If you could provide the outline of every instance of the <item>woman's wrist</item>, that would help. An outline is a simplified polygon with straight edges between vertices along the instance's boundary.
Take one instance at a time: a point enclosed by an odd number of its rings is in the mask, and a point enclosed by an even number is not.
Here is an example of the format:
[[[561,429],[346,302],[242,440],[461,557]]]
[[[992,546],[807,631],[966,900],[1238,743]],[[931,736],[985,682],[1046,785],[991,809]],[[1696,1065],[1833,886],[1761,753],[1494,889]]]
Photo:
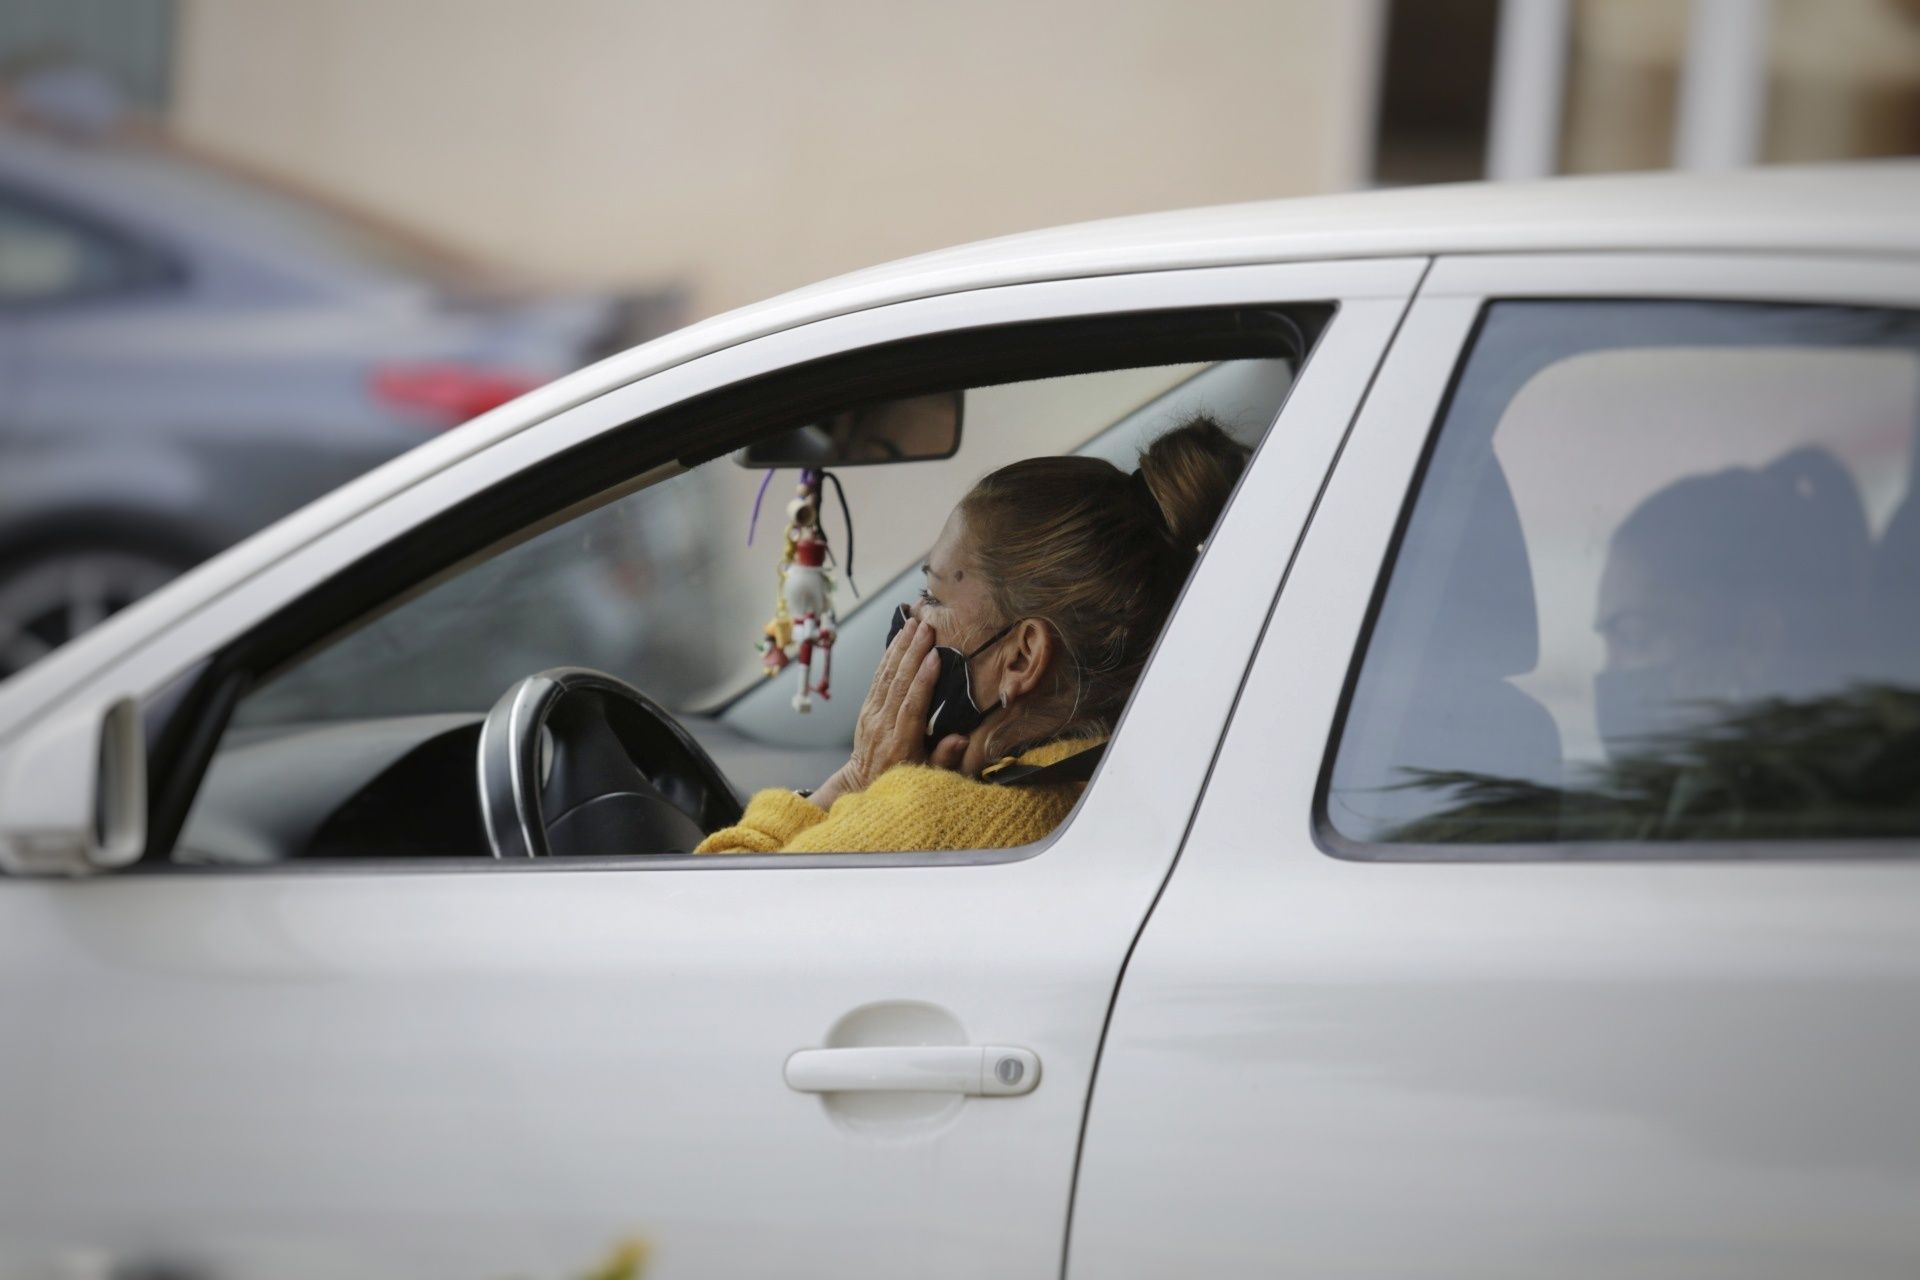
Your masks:
[[[805,798],[823,810],[829,810],[836,799],[850,790],[845,777],[846,770],[843,766],[818,787],[805,794]]]

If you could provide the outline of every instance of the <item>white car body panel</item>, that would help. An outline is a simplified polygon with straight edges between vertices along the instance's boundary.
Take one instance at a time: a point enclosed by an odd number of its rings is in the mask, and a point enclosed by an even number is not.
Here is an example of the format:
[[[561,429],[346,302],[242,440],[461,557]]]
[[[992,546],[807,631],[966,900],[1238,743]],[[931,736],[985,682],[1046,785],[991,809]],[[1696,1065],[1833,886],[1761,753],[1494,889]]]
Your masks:
[[[648,1240],[657,1276],[796,1275],[1056,1275],[1089,1076],[1120,965],[1179,845],[1263,615],[1337,447],[1425,265],[1410,261],[1173,273],[1001,291],[992,299],[911,303],[741,348],[723,369],[686,368],[610,396],[414,486],[381,513],[321,537],[167,633],[168,662],[129,658],[117,680],[136,686],[268,609],[351,554],[532,458],[696,388],[887,335],[975,320],[1226,300],[1341,302],[1194,577],[1095,784],[1071,824],[1039,851],[1009,851],[971,866],[927,856],[666,858],[402,872],[368,864],[0,884],[0,1001],[7,1024],[42,1028],[32,1052],[0,1057],[0,1096],[23,1122],[0,1161],[0,1272],[21,1273],[80,1245],[119,1259],[198,1259],[221,1275],[571,1275],[628,1237]],[[1038,1055],[1041,1083],[1026,1096],[959,1100],[936,1119],[881,1113],[854,1129],[829,1103],[786,1087],[783,1064],[859,1009],[869,1011],[853,1043],[916,1044],[943,1018],[963,1043],[1016,1045]]]
[[[1369,1278],[1440,1275],[1484,1278],[1910,1276],[1920,1273],[1920,1113],[1913,1104],[1913,1064],[1920,1061],[1920,861],[1694,862],[1657,857],[1616,864],[1348,861],[1321,852],[1313,833],[1312,801],[1348,667],[1414,469],[1480,308],[1491,296],[1739,298],[1920,305],[1920,260],[1622,256],[1605,259],[1530,257],[1436,261],[1359,418],[1277,603],[1177,869],[1128,965],[1098,1072],[1073,1223],[1069,1275],[1085,1277],[1292,1273]]]

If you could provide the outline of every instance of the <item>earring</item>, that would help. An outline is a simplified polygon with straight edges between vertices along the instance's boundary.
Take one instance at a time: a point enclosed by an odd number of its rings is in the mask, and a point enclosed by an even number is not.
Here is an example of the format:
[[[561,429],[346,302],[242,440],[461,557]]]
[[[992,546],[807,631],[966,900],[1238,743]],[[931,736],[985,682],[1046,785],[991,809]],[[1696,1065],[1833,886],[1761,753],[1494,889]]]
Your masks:
[[[1002,711],[1007,711],[1010,707],[1010,698],[1008,692],[1004,690],[1000,693],[999,704]]]

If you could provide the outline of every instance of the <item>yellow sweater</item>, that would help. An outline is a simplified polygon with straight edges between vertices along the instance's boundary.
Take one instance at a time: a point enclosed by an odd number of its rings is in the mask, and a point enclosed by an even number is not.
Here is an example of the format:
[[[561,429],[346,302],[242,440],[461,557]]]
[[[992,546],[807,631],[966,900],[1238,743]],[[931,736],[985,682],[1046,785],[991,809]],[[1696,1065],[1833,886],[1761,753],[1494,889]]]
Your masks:
[[[865,791],[840,797],[829,812],[789,790],[765,790],[753,796],[738,824],[713,833],[697,847],[696,853],[863,852],[950,850],[1013,847],[1044,838],[1065,818],[1082,790],[1078,782],[1024,786],[995,785],[948,770],[919,765],[898,765],[888,770]],[[988,767],[986,774],[1011,763],[1049,765],[1097,744],[1097,738],[1052,742]]]

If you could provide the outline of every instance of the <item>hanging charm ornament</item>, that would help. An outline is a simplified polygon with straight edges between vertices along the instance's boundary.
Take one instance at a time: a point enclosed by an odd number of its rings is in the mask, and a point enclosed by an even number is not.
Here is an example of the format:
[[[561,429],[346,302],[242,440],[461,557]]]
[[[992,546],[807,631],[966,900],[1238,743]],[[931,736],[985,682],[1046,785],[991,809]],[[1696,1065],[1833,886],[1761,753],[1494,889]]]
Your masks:
[[[766,676],[771,677],[791,665],[798,667],[798,685],[792,704],[798,713],[810,713],[813,693],[830,699],[831,651],[837,632],[837,617],[832,604],[833,582],[828,568],[829,548],[820,520],[823,472],[802,469],[793,500],[787,506],[788,519],[778,571],[779,587],[774,616],[764,629],[758,646]],[[817,652],[821,668],[817,683],[812,672]]]

